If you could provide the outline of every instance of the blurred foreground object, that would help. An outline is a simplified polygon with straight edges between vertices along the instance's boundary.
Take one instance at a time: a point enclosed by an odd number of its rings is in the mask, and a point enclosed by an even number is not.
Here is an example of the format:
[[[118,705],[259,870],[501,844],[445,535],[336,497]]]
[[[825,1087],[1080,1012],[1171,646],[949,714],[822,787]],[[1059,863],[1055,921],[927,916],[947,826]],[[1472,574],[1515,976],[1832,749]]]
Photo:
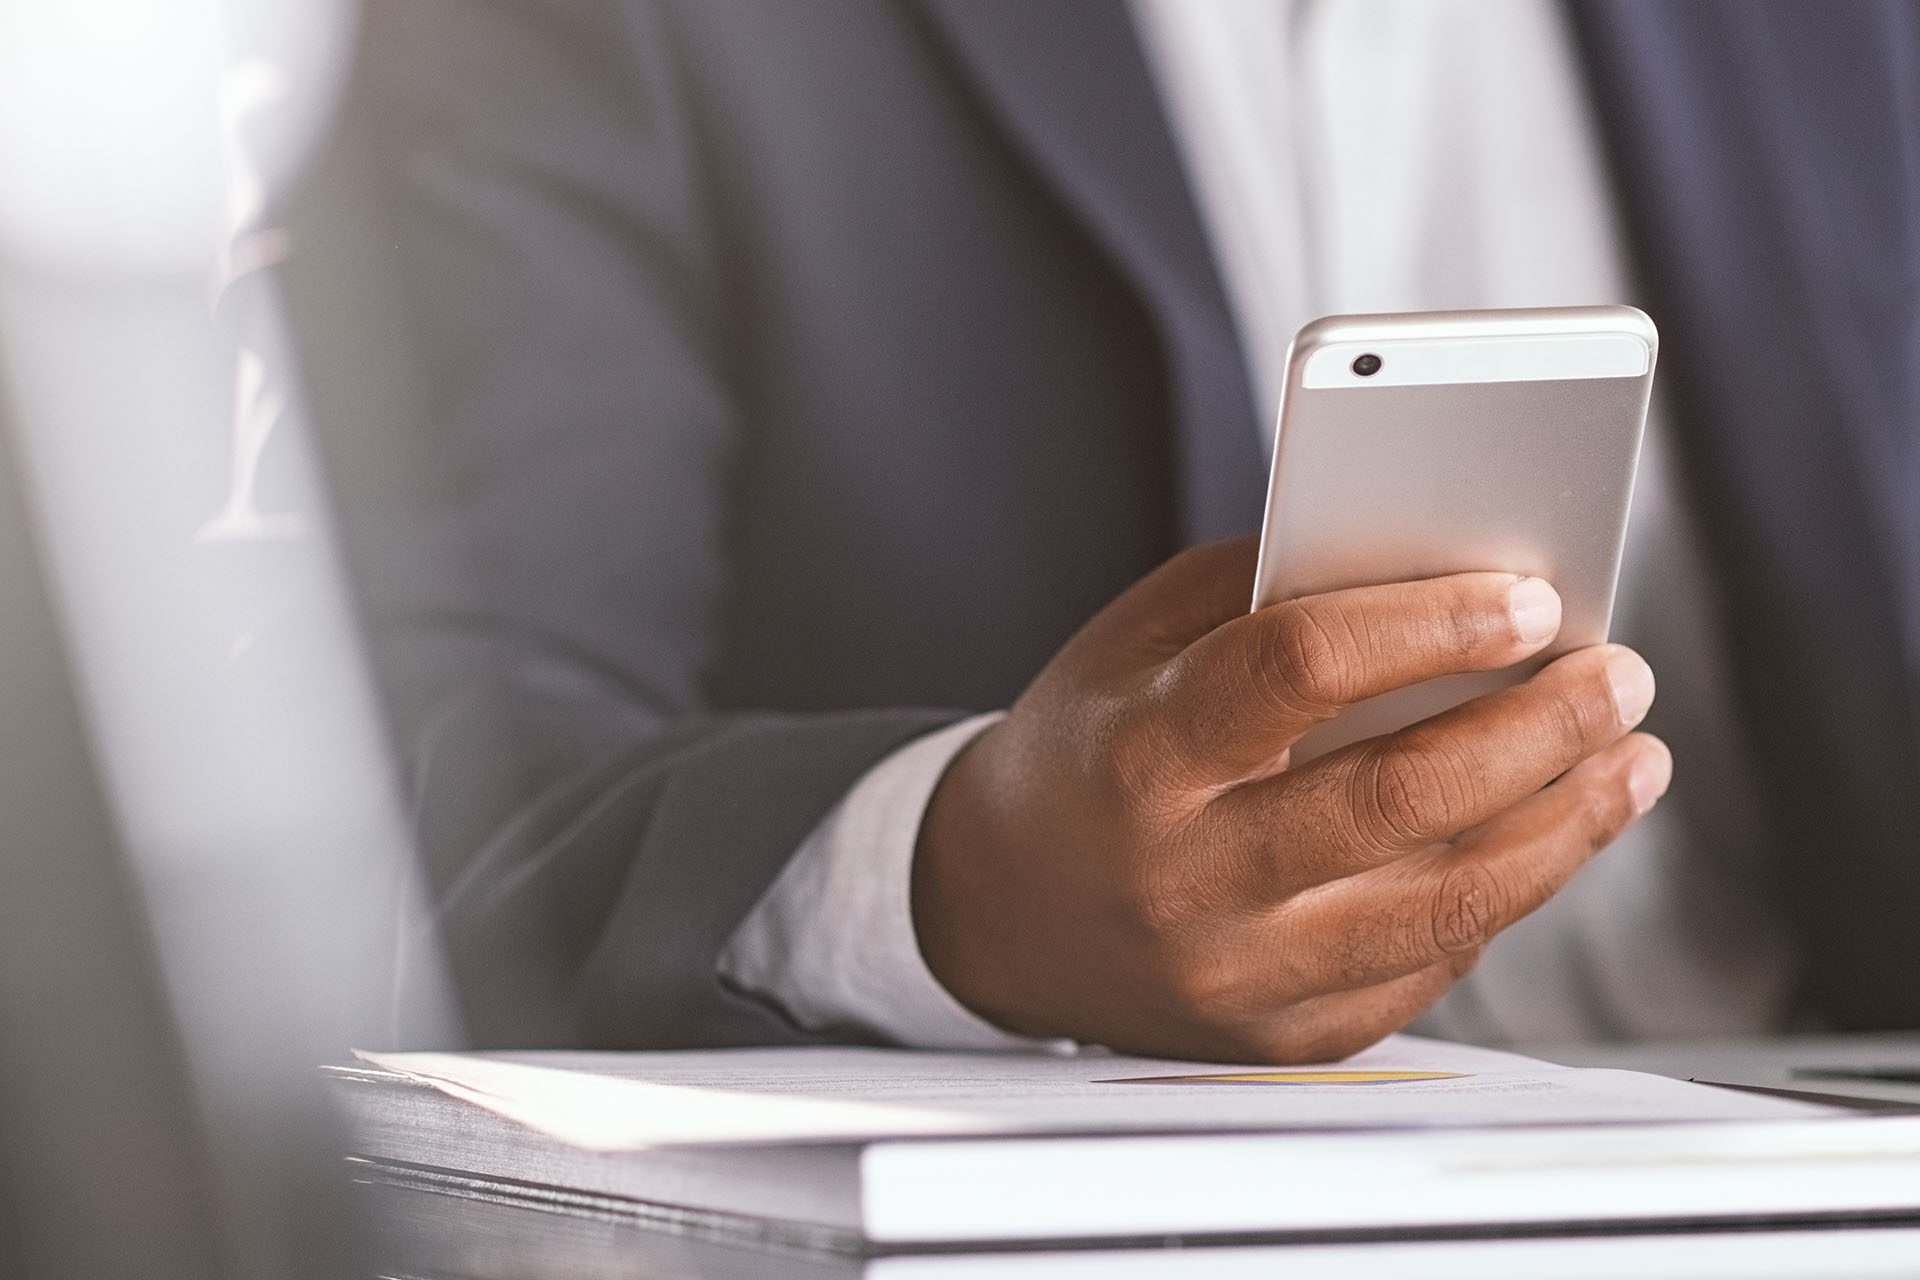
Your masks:
[[[314,1066],[356,1044],[450,1044],[458,1039],[423,917],[403,812],[336,556],[327,505],[309,450],[272,272],[288,248],[271,211],[324,125],[350,36],[350,7],[327,0],[0,0],[0,345],[23,479],[94,751],[142,899],[218,1182],[221,1247],[230,1272],[262,1277],[329,1270],[322,1243],[344,1238],[327,1212],[333,1140]]]

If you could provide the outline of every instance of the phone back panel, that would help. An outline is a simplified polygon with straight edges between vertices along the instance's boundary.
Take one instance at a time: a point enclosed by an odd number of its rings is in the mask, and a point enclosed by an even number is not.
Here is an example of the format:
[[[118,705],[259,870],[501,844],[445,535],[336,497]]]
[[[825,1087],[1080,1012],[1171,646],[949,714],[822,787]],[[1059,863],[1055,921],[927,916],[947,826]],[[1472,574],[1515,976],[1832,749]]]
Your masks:
[[[1255,607],[1343,588],[1489,569],[1538,576],[1554,584],[1563,601],[1563,624],[1554,642],[1532,661],[1501,672],[1452,677],[1364,702],[1309,735],[1293,752],[1297,763],[1361,738],[1387,732],[1524,677],[1557,655],[1606,640],[1653,371],[1652,324],[1632,308],[1606,308],[1334,318],[1304,328],[1290,355],[1255,592]],[[1334,346],[1340,356],[1359,346],[1379,349],[1391,369],[1398,348],[1424,350],[1464,329],[1463,343],[1498,341],[1502,323],[1523,336],[1543,320],[1563,332],[1571,322],[1621,329],[1646,342],[1645,370],[1634,375],[1390,384],[1350,376],[1329,381],[1327,359],[1318,361],[1317,386],[1305,373],[1317,351]]]

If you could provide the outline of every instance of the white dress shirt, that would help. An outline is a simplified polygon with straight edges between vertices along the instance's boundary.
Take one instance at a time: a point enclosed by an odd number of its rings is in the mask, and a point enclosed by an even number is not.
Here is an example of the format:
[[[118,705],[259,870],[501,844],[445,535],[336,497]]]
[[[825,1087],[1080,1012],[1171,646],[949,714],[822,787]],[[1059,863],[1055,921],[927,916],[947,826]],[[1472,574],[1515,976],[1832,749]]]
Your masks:
[[[1188,171],[1251,367],[1269,447],[1290,336],[1306,320],[1325,313],[1614,302],[1632,297],[1595,132],[1558,4],[1534,0],[1132,0],[1136,20]],[[1662,727],[1678,762],[1669,796],[1541,910],[1506,932],[1418,1029],[1483,1042],[1768,1030],[1782,1021],[1790,959],[1760,900],[1751,770],[1742,756],[1700,539],[1680,498],[1657,408],[1640,469],[1614,634],[1646,655],[1661,679]],[[873,767],[808,838],[732,939],[720,965],[729,981],[779,1003],[801,1026],[856,1028],[908,1044],[948,1048],[1034,1047],[967,1012],[931,976],[914,942],[907,888],[920,817],[945,766],[992,718],[982,716],[909,744]]]

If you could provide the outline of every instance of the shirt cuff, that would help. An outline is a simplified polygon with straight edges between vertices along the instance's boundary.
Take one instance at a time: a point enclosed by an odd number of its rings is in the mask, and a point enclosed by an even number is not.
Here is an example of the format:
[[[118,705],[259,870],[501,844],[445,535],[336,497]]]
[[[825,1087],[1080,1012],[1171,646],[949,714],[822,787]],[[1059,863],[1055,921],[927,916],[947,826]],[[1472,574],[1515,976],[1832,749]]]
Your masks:
[[[1072,1040],[1038,1040],[1003,1032],[965,1008],[933,977],[920,952],[912,921],[910,893],[912,860],[922,818],[940,777],[959,752],[1004,713],[991,713],[967,719],[909,742],[870,768],[808,837],[730,939],[717,964],[721,976],[733,986],[776,1004],[799,1026],[814,1031],[856,1031],[913,1047],[959,1050],[1043,1050],[1070,1054],[1079,1048]]]

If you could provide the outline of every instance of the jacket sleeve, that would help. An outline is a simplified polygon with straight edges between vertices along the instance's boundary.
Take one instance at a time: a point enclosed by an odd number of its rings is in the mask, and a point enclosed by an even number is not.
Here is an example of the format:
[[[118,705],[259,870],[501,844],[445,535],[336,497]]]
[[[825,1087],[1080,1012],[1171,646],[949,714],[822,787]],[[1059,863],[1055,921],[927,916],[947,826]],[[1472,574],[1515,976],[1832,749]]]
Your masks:
[[[713,709],[702,691],[728,589],[729,472],[753,433],[730,383],[729,264],[699,167],[699,115],[675,77],[672,28],[648,7],[563,0],[371,0],[337,138],[296,211],[289,291],[316,419],[371,642],[418,810],[419,831],[471,1037],[481,1045],[675,1046],[778,1042],[802,1035],[765,1007],[722,988],[715,956],[799,843],[871,763],[955,714],[905,709],[798,715]]]

